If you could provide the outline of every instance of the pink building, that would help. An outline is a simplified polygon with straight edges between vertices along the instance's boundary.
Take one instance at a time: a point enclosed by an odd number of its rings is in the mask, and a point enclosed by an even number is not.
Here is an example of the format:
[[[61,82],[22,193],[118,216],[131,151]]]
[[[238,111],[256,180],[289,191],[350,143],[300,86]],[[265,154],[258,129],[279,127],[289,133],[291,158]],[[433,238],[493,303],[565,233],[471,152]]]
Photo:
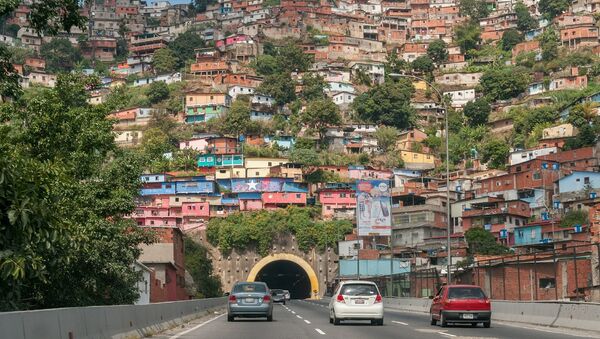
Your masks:
[[[240,211],[248,211],[259,210],[263,209],[263,203],[261,199],[243,199],[245,200],[240,199]]]
[[[275,192],[262,193],[261,198],[265,208],[273,208],[284,207],[288,205],[306,205],[307,195],[306,193],[297,193]]]
[[[392,171],[388,170],[380,170],[374,169],[370,167],[360,166],[349,166],[348,175],[350,179],[385,179],[392,179],[393,175]]]
[[[349,188],[327,188],[319,191],[319,201],[322,206],[322,217],[329,219],[334,217],[337,211],[348,212],[355,210],[356,206],[356,200],[355,191]]]
[[[181,208],[181,217],[210,217],[210,207],[208,202],[183,202]]]
[[[184,141],[181,141],[179,145],[179,149],[183,150],[184,149],[190,149],[202,152],[205,151],[208,144],[206,138],[197,138],[195,139],[188,140]]]

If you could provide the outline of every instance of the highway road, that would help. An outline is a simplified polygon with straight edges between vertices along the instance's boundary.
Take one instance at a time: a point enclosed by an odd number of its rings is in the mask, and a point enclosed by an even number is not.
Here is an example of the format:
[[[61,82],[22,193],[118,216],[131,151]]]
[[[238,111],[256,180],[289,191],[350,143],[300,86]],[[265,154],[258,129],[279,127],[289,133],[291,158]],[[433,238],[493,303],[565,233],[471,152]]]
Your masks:
[[[600,338],[600,334],[594,334],[542,327],[524,326],[516,324],[492,323],[492,327],[488,329],[481,327],[473,328],[469,326],[452,326],[445,328],[430,325],[428,315],[424,314],[386,309],[384,326],[372,326],[367,322],[343,322],[339,327],[329,323],[327,303],[323,301],[315,301],[293,300],[285,305],[275,304],[273,323],[262,319],[238,319],[234,322],[228,322],[224,313],[213,315],[190,324],[176,332],[156,336],[153,338],[178,339],[190,339],[194,338],[211,339],[243,338],[248,339],[262,338],[285,339],[317,338],[363,339],[368,338],[421,339],[436,338],[491,338],[532,339],[539,338],[550,339],[587,338]]]

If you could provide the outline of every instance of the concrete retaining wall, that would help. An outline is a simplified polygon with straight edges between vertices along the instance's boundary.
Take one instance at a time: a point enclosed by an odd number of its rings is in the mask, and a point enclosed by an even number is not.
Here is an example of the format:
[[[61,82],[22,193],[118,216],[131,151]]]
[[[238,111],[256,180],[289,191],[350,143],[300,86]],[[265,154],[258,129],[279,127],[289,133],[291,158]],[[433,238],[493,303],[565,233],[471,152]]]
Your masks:
[[[170,302],[141,305],[131,305],[80,307],[42,310],[0,313],[0,338],[21,339],[36,339],[41,338],[52,339],[139,338],[160,332],[202,315],[212,309],[225,306],[227,298],[212,298],[187,301]]]
[[[504,301],[494,300],[492,303],[492,319],[501,321],[525,323],[529,324],[577,329],[582,330],[600,332],[600,304],[594,303],[572,302],[532,302]],[[428,313],[431,303],[431,299],[419,298],[385,298],[384,301],[386,307],[415,312],[419,312]]]

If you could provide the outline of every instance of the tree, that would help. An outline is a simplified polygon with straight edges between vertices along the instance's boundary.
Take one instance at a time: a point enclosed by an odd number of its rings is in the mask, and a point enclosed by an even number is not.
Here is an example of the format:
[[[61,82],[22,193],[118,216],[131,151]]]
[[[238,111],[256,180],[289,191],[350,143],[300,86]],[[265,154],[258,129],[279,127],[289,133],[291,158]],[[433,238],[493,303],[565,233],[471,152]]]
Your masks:
[[[448,59],[448,55],[449,55],[446,42],[441,39],[436,39],[429,44],[427,50],[427,54],[436,64],[440,64],[444,62]]]
[[[215,0],[194,0],[192,3],[193,8],[199,13],[202,13],[206,11],[208,5],[214,4],[218,2]]]
[[[564,149],[567,150],[576,149],[585,147],[594,146],[598,139],[598,134],[600,134],[600,130],[599,125],[594,126],[588,125],[583,125],[579,130],[578,136],[569,139],[565,142]]]
[[[561,14],[568,9],[570,5],[570,1],[566,0],[539,0],[538,7],[540,12],[546,19],[551,20],[557,16]]]
[[[561,219],[560,223],[560,227],[566,228],[570,228],[576,225],[585,225],[589,223],[589,215],[587,212],[580,210],[571,210],[564,215]]]
[[[586,125],[590,125],[596,122],[596,124],[600,124],[600,120],[598,117],[597,112],[599,104],[595,102],[588,101],[588,102],[577,104],[570,110],[568,115],[567,122],[572,124],[574,127],[581,128]]]
[[[233,103],[228,112],[224,115],[220,130],[225,134],[234,135],[247,134],[256,129],[256,124],[250,120],[250,104],[248,100],[238,98]]]
[[[501,41],[502,45],[502,49],[506,51],[510,51],[515,45],[523,41],[523,37],[521,33],[517,30],[513,28],[511,28],[503,32]]]
[[[0,44],[0,98],[3,102],[7,99],[15,99],[19,97],[22,93],[19,83],[20,76],[17,73],[13,66],[13,62],[11,60],[11,55],[9,51],[4,44]],[[0,119],[0,124],[2,123]]]
[[[156,104],[164,100],[168,99],[170,94],[168,85],[163,81],[156,81],[151,83],[146,90],[146,94],[151,104]]]
[[[279,74],[270,75],[266,77],[257,89],[258,94],[259,93],[268,95],[274,98],[278,105],[284,105],[293,101],[296,97],[295,92],[296,84],[288,73],[277,73]]]
[[[30,12],[28,16],[29,26],[35,31],[49,35],[55,35],[62,31],[70,31],[72,27],[77,27],[85,31],[87,18],[80,14],[80,0],[44,0],[46,1],[35,2],[30,5]],[[4,16],[11,13],[18,7],[21,2],[14,0],[5,0],[0,3],[0,16]]]
[[[411,81],[407,79],[400,79],[397,81],[387,81],[370,89],[370,90],[356,97],[352,105],[353,108],[359,118],[367,122],[386,125],[395,127],[401,130],[412,126],[414,121],[414,109],[410,106],[410,101],[414,91]]]
[[[205,42],[200,35],[192,30],[189,30],[177,36],[173,41],[169,43],[168,47],[176,58],[177,65],[176,66],[177,69],[183,68],[188,60],[195,60],[196,53],[196,49],[205,47],[206,46]]]
[[[559,37],[555,30],[551,27],[547,27],[544,31],[539,37],[541,50],[542,50],[542,59],[545,61],[550,61],[555,60],[558,56],[558,48],[560,44]]]
[[[206,247],[197,242],[189,236],[184,236],[184,249],[185,255],[184,259],[186,269],[192,277],[196,286],[196,297],[201,298],[205,298],[218,297],[222,296],[222,288],[220,279],[216,276],[214,274],[211,257],[208,255],[210,254]]]
[[[319,140],[323,140],[326,131],[328,126],[334,126],[339,125],[342,121],[338,106],[329,98],[315,100],[309,103],[304,112],[301,113],[300,120],[308,127],[316,131],[319,136]]]
[[[495,237],[491,233],[480,227],[473,227],[465,232],[465,240],[467,241],[469,253],[472,255],[476,254],[487,255],[496,255],[505,254],[509,252],[508,248],[496,242]]]
[[[53,38],[50,42],[42,44],[40,47],[40,54],[46,61],[46,69],[50,72],[56,73],[61,72],[69,72],[73,70],[76,63],[82,60],[82,55],[80,50],[72,45],[68,39],[62,38]]]
[[[488,167],[494,169],[504,169],[510,150],[510,148],[507,142],[498,138],[492,138],[487,140],[483,145],[481,154],[483,162],[488,163]]]
[[[522,1],[518,1],[514,8],[517,19],[517,29],[523,33],[529,31],[538,27],[538,22],[532,17],[530,12],[526,5]]]
[[[4,297],[0,302],[0,310],[131,303],[138,298],[137,283],[140,274],[132,267],[140,252],[138,244],[151,242],[152,237],[136,227],[133,221],[123,218],[135,209],[134,199],[138,194],[142,164],[139,158],[119,150],[114,143],[112,120],[106,119],[107,111],[100,106],[91,107],[88,103],[86,89],[96,84],[98,80],[71,74],[58,76],[56,87],[40,92],[38,96],[2,106],[0,137],[0,189],[0,242],[4,254],[0,258],[0,292]]]
[[[328,83],[324,79],[323,77],[318,74],[308,73],[303,76],[302,81],[302,92],[301,96],[304,100],[309,101],[314,100],[321,99],[325,97],[324,90],[329,87]]]
[[[428,55],[423,55],[418,57],[412,62],[411,66],[414,71],[427,74],[432,73],[435,68],[433,61]]]
[[[378,147],[385,153],[389,151],[394,148],[399,133],[397,129],[393,127],[382,126],[377,129],[375,133],[375,139],[376,137]]]
[[[307,166],[313,166],[321,164],[319,153],[314,149],[293,148],[290,154],[290,161],[301,164]]]
[[[153,55],[152,60],[152,64],[155,72],[159,74],[163,73],[172,72],[176,69],[177,63],[177,59],[174,53],[168,48],[163,48],[156,51]]]
[[[301,48],[297,44],[293,42],[289,42],[283,46],[278,49],[277,58],[278,68],[280,72],[306,72],[310,66],[312,62],[311,57],[307,54],[305,54]]]
[[[479,98],[474,101],[470,101],[464,106],[463,113],[465,116],[469,125],[470,126],[474,127],[479,125],[483,125],[487,124],[489,115],[491,112],[491,107],[488,102],[485,98]]]
[[[406,61],[398,57],[398,56],[394,48],[390,53],[387,57],[386,62],[384,65],[385,73],[387,75],[396,73],[400,73],[406,70],[408,65]],[[370,85],[371,81],[369,77],[369,81],[364,85]],[[366,73],[364,74],[368,77]]]
[[[257,57],[250,65],[256,70],[257,74],[265,76],[274,74],[278,72],[278,66],[276,57],[268,54],[264,54]]]
[[[469,21],[462,24],[455,26],[454,33],[455,33],[456,43],[461,49],[462,53],[467,53],[469,50],[476,49],[482,39],[480,38],[481,30],[479,24]]]
[[[480,84],[486,97],[491,101],[500,100],[506,100],[517,96],[525,91],[531,79],[527,71],[521,68],[509,67],[494,67],[485,71],[480,80]]]
[[[488,16],[490,12],[490,10],[485,0],[461,0],[459,3],[459,9],[461,16],[470,18],[473,21],[477,21]]]

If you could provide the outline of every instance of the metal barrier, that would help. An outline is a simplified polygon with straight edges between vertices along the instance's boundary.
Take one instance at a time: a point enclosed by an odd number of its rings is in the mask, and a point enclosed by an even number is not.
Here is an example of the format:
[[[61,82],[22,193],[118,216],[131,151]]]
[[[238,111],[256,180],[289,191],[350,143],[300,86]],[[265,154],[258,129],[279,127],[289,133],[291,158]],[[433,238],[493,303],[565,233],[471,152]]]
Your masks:
[[[77,339],[100,338],[139,338],[155,334],[178,325],[202,315],[212,309],[225,306],[227,298],[211,298],[185,301],[158,303],[143,305],[125,305],[80,307],[11,312],[0,313],[0,338],[21,339]]]

